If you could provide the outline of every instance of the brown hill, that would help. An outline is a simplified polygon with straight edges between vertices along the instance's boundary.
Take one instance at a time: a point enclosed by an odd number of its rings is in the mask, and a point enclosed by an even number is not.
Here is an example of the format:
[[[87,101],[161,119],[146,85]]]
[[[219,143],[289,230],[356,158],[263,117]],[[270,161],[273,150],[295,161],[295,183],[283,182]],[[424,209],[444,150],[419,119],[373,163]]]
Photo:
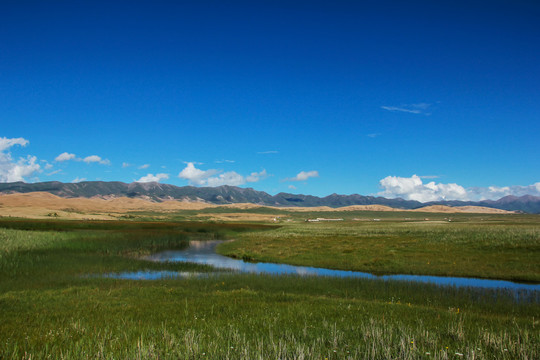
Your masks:
[[[134,211],[148,211],[166,213],[184,210],[200,210],[210,208],[224,208],[231,209],[231,213],[227,216],[221,215],[220,219],[256,220],[252,214],[233,213],[233,210],[239,209],[243,210],[259,208],[263,206],[248,203],[221,205],[210,204],[202,202],[194,202],[170,200],[159,202],[137,198],[118,197],[102,198],[64,198],[45,192],[0,194],[0,216],[39,218],[59,217],[69,219],[114,219]],[[338,208],[332,208],[324,206],[316,207],[270,207],[278,213],[283,210],[299,212],[330,211],[336,212],[343,211],[408,211],[381,205],[355,205]],[[474,206],[452,207],[440,205],[433,205],[410,211],[423,212],[454,213],[479,213],[502,214],[511,212],[497,209]],[[268,220],[278,215],[267,215],[257,218],[261,220]]]
[[[0,215],[5,216],[39,218],[46,218],[52,216],[56,213],[60,217],[74,219],[112,219],[131,211],[147,211],[166,212],[182,210],[197,210],[217,206],[203,203],[193,202],[167,201],[159,203],[142,199],[122,197],[105,199],[101,198],[65,198],[56,196],[46,192],[33,192],[31,193],[20,193],[0,195]]]
[[[433,205],[415,209],[409,211],[420,212],[445,213],[475,213],[498,214],[506,214],[515,213],[512,211],[510,211],[492,208],[476,206],[467,206],[453,207],[442,205]]]

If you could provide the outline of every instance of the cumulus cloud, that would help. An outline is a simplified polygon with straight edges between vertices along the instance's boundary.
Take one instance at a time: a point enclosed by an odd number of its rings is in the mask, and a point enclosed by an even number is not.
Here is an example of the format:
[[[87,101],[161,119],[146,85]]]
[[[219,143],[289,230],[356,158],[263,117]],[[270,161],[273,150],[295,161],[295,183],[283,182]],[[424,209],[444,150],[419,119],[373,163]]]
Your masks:
[[[11,182],[24,181],[24,178],[31,175],[40,169],[40,165],[36,163],[37,159],[35,156],[30,156],[30,155],[25,158],[20,158],[17,162],[13,162],[11,158],[10,154],[0,153],[0,182]]]
[[[268,175],[265,169],[262,170],[262,171],[258,173],[256,172],[251,173],[250,175],[246,177],[246,182],[257,182],[264,179],[268,177]]]
[[[16,161],[11,157],[11,153],[5,151],[16,145],[25,146],[30,142],[23,138],[8,138],[4,137],[0,139],[0,182],[11,182],[24,181],[24,178],[27,177],[40,170],[40,166],[37,162],[37,157],[28,155],[26,158],[20,158]]]
[[[513,186],[499,187],[495,186],[485,187],[477,187],[465,188],[455,183],[448,184],[431,182],[424,184],[421,178],[433,178],[414,175],[410,178],[405,177],[388,176],[378,182],[383,189],[378,195],[391,198],[400,197],[407,200],[414,200],[422,202],[449,200],[465,200],[477,201],[490,199],[495,200],[508,195],[520,196],[529,195],[540,196],[540,182],[526,186]]]
[[[83,159],[82,160],[87,163],[98,163],[104,165],[110,165],[110,161],[107,159],[103,159],[99,156],[95,155],[91,155],[89,156],[88,156]]]
[[[254,172],[246,177],[234,171],[224,172],[223,173],[219,170],[214,169],[206,170],[202,170],[195,167],[195,163],[191,162],[188,162],[185,168],[179,173],[178,177],[184,179],[188,180],[191,185],[202,186],[208,186],[213,187],[225,185],[236,186],[242,185],[248,182],[256,182],[262,180],[268,176],[266,169],[258,173]]]
[[[15,145],[25,146],[30,142],[22,137],[18,138],[9,138],[3,137],[1,138],[0,139],[0,152],[2,152],[6,150]]]
[[[169,179],[169,175],[164,173],[159,173],[155,175],[149,173],[145,176],[141,177],[138,181],[137,179],[136,182],[144,183],[151,182],[159,182],[162,180]]]
[[[401,197],[407,200],[414,200],[422,202],[445,200],[468,200],[468,195],[466,190],[461,186],[454,183],[450,184],[446,184],[431,182],[424,184],[420,176],[414,175],[409,178],[393,176],[388,176],[379,182],[384,191],[380,192],[379,195],[387,197]]]
[[[145,164],[140,166],[139,165],[138,169],[146,169],[151,166],[149,165],[151,164]]]
[[[470,193],[472,198],[479,200],[494,199],[498,199],[502,197],[510,195],[517,196],[531,195],[536,196],[540,196],[540,182],[530,185],[525,186],[517,185],[500,187],[496,186],[482,187],[472,187],[468,189],[469,193]]]
[[[210,170],[204,171],[196,168],[193,162],[188,162],[186,167],[179,173],[178,177],[184,179],[189,180],[190,184],[197,185],[207,185],[207,179],[219,172],[218,170]]]
[[[102,161],[101,157],[100,157],[96,155],[90,155],[92,156],[88,156],[83,159],[84,162],[89,163],[98,162]]]
[[[65,152],[60,154],[55,158],[55,161],[60,162],[62,162],[75,159],[77,155],[73,154],[66,152]]]
[[[206,179],[206,185],[211,187],[215,187],[224,185],[237,186],[245,184],[246,180],[243,176],[233,171],[220,174],[217,176]]]
[[[57,162],[63,162],[73,160],[78,162],[82,161],[88,164],[93,163],[98,163],[104,165],[109,165],[111,164],[109,160],[107,159],[103,159],[99,156],[95,155],[91,155],[84,158],[80,158],[75,155],[76,154],[65,152],[64,152],[60,154],[55,158],[56,163]],[[126,163],[123,163],[123,167],[126,167],[130,165]]]
[[[304,181],[310,178],[315,177],[319,177],[319,175],[318,171],[302,171],[299,173],[294,177],[285,179],[285,181]]]
[[[70,182],[75,183],[86,181],[87,180],[86,178],[82,178],[76,177],[75,179]]]

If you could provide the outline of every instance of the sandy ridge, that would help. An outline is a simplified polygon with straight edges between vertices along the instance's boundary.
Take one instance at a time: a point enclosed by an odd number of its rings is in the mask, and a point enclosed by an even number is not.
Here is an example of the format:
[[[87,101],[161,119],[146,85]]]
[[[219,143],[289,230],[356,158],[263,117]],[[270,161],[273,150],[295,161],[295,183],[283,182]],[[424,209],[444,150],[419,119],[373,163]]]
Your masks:
[[[63,218],[83,219],[112,219],[131,211],[138,211],[171,212],[185,210],[199,210],[211,208],[244,209],[251,209],[264,207],[273,209],[300,212],[329,211],[333,212],[350,211],[404,211],[450,213],[479,213],[502,214],[513,212],[497,209],[474,206],[452,207],[440,205],[429,206],[413,210],[396,209],[381,205],[356,205],[337,208],[331,208],[326,206],[314,207],[273,207],[247,203],[220,205],[206,203],[171,200],[158,202],[137,198],[118,197],[105,199],[97,197],[91,198],[64,198],[45,192],[34,192],[30,193],[24,193],[4,194],[0,195],[0,216],[7,216],[45,218],[55,213]]]

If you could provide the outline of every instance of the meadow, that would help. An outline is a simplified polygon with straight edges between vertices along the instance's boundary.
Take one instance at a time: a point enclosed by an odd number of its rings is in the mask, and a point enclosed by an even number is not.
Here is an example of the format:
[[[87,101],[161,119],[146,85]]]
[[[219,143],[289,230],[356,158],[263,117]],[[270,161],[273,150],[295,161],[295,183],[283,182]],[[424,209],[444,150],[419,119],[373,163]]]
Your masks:
[[[157,263],[141,260],[141,256],[164,249],[182,249],[192,239],[237,239],[220,250],[243,256],[319,266],[366,269],[355,248],[371,251],[374,259],[387,247],[395,246],[396,270],[412,273],[422,271],[413,261],[408,272],[406,264],[431,240],[437,244],[428,249],[431,255],[448,242],[447,259],[457,259],[460,251],[480,242],[471,252],[478,254],[491,246],[497,250],[477,260],[477,268],[490,268],[486,263],[497,259],[512,277],[538,281],[539,230],[537,216],[492,217],[484,227],[485,218],[462,219],[455,224],[396,221],[396,214],[376,222],[352,220],[353,214],[342,223],[304,223],[301,215],[285,214],[292,221],[273,225],[254,223],[222,223],[183,221],[81,221],[0,219],[0,359],[268,359],[448,359],[463,358],[486,359],[540,359],[540,300],[538,292],[521,293],[519,299],[506,290],[481,290],[389,281],[220,273],[208,266],[177,263]],[[140,281],[105,278],[100,274],[139,270],[191,271],[210,275],[198,278]],[[513,248],[525,270],[504,261],[504,253]],[[383,261],[370,268],[378,272],[387,272]],[[437,267],[441,273],[450,268],[443,263]],[[492,271],[488,277],[498,277]]]
[[[540,229],[538,216],[493,215],[489,217],[476,215],[456,218],[452,221],[445,219],[418,219],[398,220],[393,218],[359,221],[346,220],[337,222],[290,222],[271,232],[239,234],[237,241],[223,244],[217,250],[224,255],[251,261],[273,262],[384,274],[408,274],[471,277],[540,282]],[[330,214],[319,214],[328,219]]]

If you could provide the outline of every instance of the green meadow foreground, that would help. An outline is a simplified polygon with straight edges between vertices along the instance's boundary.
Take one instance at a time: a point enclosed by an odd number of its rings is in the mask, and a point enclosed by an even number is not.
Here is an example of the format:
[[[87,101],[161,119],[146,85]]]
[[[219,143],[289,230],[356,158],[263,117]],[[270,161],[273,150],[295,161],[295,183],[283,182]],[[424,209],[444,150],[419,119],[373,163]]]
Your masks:
[[[521,293],[519,302],[509,291],[440,287],[434,285],[374,280],[252,275],[217,272],[209,266],[175,263],[156,263],[140,260],[143,255],[166,249],[179,249],[187,246],[189,239],[237,239],[221,245],[220,251],[240,258],[382,273],[404,273],[483,277],[540,281],[540,217],[531,215],[468,216],[445,222],[443,215],[429,215],[437,221],[397,220],[397,214],[380,215],[381,221],[351,220],[360,214],[351,214],[343,222],[311,223],[300,221],[300,215],[288,214],[290,221],[274,225],[177,221],[189,213],[170,215],[169,221],[47,221],[0,219],[0,359],[178,359],[364,359],[457,359],[540,359],[540,295],[538,291]],[[98,275],[139,270],[165,270],[204,273],[209,275],[182,279],[140,281],[105,278]]]

